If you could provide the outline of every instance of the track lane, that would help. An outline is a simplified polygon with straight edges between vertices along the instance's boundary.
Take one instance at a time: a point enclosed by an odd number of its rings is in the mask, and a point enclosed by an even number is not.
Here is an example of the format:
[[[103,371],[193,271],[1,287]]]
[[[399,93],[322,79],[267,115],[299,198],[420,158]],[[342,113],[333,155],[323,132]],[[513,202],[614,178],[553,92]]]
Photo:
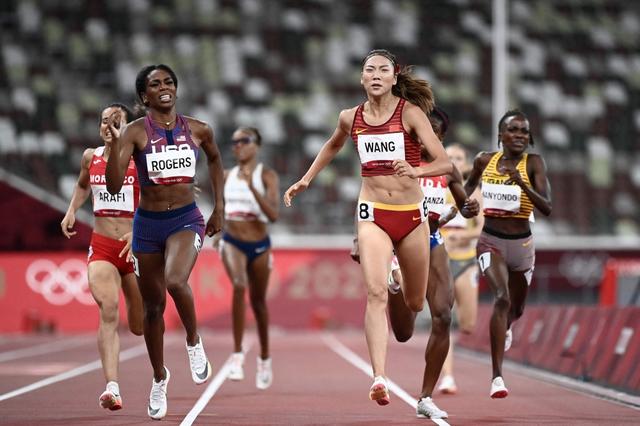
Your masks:
[[[193,420],[194,425],[223,424],[227,425],[326,424],[434,424],[428,420],[416,419],[414,409],[394,394],[390,406],[380,407],[367,399],[371,379],[331,349],[323,340],[324,333],[302,331],[293,333],[272,333],[272,348],[274,371],[274,385],[266,391],[256,390],[254,379],[258,344],[254,344],[246,357],[245,380],[241,382],[222,381],[211,399]],[[511,395],[505,400],[492,400],[488,397],[490,372],[487,356],[473,357],[456,355],[456,378],[460,390],[456,396],[434,395],[437,405],[450,413],[448,423],[452,425],[499,424],[503,425],[536,424],[552,425],[595,424],[619,425],[636,424],[640,414],[638,410],[601,400],[530,377],[509,366],[504,372]],[[120,382],[124,406],[123,411],[109,412],[98,407],[97,399],[104,385],[100,368],[0,402],[1,423],[20,425],[46,424],[51,425],[89,424],[96,425],[148,425],[152,421],[147,417],[146,408],[151,378],[151,370],[146,353],[120,363]],[[208,385],[197,386],[191,382],[183,333],[168,333],[165,348],[165,361],[172,373],[169,389],[169,411],[162,424],[180,424],[192,410]],[[424,346],[428,336],[420,332],[408,343],[402,344],[391,341],[389,345],[387,375],[412,398],[417,398],[422,378]],[[207,330],[203,332],[205,347],[213,366],[214,375],[218,373],[231,353],[232,339],[228,332],[220,333]],[[65,361],[71,364],[82,364],[99,358],[94,343],[31,358],[24,362],[36,363]],[[361,331],[335,333],[335,338],[363,360],[368,361],[365,339]],[[25,376],[16,371],[14,375],[1,377],[2,389],[15,389],[34,380],[34,376]],[[122,350],[144,343],[140,337],[122,336]]]

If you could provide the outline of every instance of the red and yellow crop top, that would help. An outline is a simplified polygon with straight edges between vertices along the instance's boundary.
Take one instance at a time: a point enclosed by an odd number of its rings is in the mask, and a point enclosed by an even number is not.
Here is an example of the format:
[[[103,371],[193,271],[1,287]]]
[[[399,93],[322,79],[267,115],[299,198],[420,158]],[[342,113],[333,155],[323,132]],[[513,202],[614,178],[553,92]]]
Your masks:
[[[401,98],[392,116],[383,124],[375,126],[366,123],[363,116],[364,103],[357,107],[351,132],[351,137],[358,152],[361,163],[361,173],[363,177],[369,176],[390,175],[395,174],[392,166],[393,160],[400,159],[406,160],[412,167],[418,167],[420,163],[420,143],[412,138],[405,130],[402,123],[402,112],[406,101]]]

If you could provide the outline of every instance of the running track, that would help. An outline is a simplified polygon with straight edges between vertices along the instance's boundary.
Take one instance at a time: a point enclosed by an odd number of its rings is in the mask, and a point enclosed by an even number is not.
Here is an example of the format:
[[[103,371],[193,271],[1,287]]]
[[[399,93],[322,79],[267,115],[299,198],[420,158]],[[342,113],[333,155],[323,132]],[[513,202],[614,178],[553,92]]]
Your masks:
[[[249,335],[245,347],[249,347],[243,382],[231,382],[224,379],[231,342],[230,334],[205,330],[203,334],[205,346],[214,368],[214,376],[206,385],[197,386],[191,382],[182,333],[168,334],[165,339],[165,361],[171,372],[171,381],[168,388],[169,410],[161,424],[288,425],[310,425],[333,424],[372,425],[436,424],[443,425],[607,425],[640,424],[640,398],[629,398],[631,405],[609,401],[544,380],[513,365],[505,369],[505,380],[512,394],[505,400],[491,400],[488,395],[490,372],[487,356],[462,353],[456,355],[456,377],[460,391],[456,396],[436,396],[436,403],[450,414],[447,421],[416,419],[414,407],[422,376],[425,334],[418,335],[405,345],[393,342],[389,345],[387,373],[394,384],[391,404],[382,408],[368,400],[368,389],[371,383],[366,346],[362,332],[272,332],[272,350],[274,366],[274,385],[266,391],[257,391],[254,384],[256,347],[254,335]],[[112,413],[98,407],[97,398],[104,387],[94,336],[0,336],[0,424],[23,425],[126,425],[155,424],[145,413],[151,381],[151,373],[143,339],[121,332],[120,386],[124,408]]]

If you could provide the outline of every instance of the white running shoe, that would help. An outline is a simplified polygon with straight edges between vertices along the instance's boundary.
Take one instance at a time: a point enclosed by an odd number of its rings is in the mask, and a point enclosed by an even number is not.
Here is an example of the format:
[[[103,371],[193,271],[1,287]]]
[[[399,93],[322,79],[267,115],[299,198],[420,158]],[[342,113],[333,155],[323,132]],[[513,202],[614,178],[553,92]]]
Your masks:
[[[372,385],[370,389],[369,398],[374,401],[378,403],[378,405],[386,405],[390,403],[390,398],[389,394],[388,387],[386,380],[383,376],[376,376]]]
[[[257,388],[263,391],[271,386],[273,379],[272,365],[271,358],[265,359],[264,360],[259,357],[257,359],[256,386]]]
[[[505,338],[505,343],[504,350],[505,352],[509,350],[510,349],[512,345],[513,335],[511,328],[512,327],[509,327],[506,333]]]
[[[457,393],[457,386],[454,379],[452,375],[444,375],[441,379],[437,391],[444,394],[453,394]]]
[[[505,385],[502,377],[499,376],[492,380],[491,387],[490,396],[495,399],[504,398],[508,397],[508,390]]]
[[[245,357],[243,352],[236,352],[231,355],[230,369],[228,374],[228,378],[235,381],[244,380],[244,371],[243,366]]]
[[[122,399],[119,392],[119,386],[117,382],[111,381],[107,383],[105,391],[100,395],[99,400],[99,405],[103,408],[108,409],[113,411],[118,410],[122,408]]]
[[[211,366],[206,356],[203,346],[201,337],[199,335],[198,342],[195,346],[190,346],[186,343],[192,377],[193,381],[197,384],[203,384],[211,377],[212,373]]]
[[[416,412],[418,418],[441,419],[448,418],[448,413],[438,408],[433,401],[431,397],[426,397],[419,400],[417,405]]]
[[[170,377],[170,373],[167,367],[165,365],[165,379],[157,382],[152,378],[152,386],[149,399],[148,410],[148,414],[152,419],[159,420],[165,417],[167,412],[167,388]]]

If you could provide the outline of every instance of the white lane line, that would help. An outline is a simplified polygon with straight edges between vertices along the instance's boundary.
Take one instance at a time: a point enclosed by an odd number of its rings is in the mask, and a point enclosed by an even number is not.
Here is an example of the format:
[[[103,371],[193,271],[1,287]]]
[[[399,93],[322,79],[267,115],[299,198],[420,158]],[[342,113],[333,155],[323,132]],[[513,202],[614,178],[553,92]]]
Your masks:
[[[0,362],[4,362],[19,358],[21,359],[34,356],[56,352],[67,349],[83,345],[89,342],[89,337],[82,337],[80,338],[75,338],[52,342],[44,343],[29,347],[3,352],[0,353]]]
[[[203,410],[219,389],[227,378],[231,365],[232,354],[230,355],[209,385],[202,394],[193,407],[180,424],[180,426],[191,426],[198,416]],[[245,351],[245,355],[251,350],[252,343],[249,343]]]
[[[373,378],[372,367],[369,363],[365,361],[339,341],[334,335],[330,334],[323,335],[323,340],[327,346],[351,364],[362,371],[368,376]],[[387,381],[390,390],[394,393],[415,410],[417,406],[417,401],[413,397],[394,382],[387,377]],[[448,426],[449,424],[445,421],[441,419],[428,419],[441,426]]]
[[[87,373],[94,370],[102,368],[101,362],[99,359],[92,362],[62,373],[47,378],[23,387],[7,393],[0,395],[0,402],[47,386],[65,380]],[[121,362],[131,359],[146,353],[146,347],[144,343],[121,352],[119,358]]]

